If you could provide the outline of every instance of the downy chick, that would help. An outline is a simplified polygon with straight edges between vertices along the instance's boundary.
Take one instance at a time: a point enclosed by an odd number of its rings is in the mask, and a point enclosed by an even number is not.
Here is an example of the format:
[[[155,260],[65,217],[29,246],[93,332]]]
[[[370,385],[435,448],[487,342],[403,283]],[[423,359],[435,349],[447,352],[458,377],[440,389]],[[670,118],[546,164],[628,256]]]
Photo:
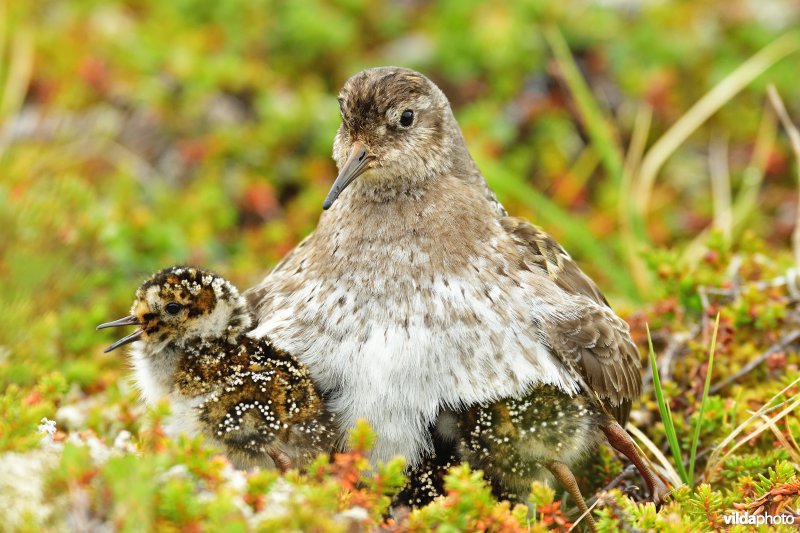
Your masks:
[[[201,434],[210,441],[222,446],[233,464],[241,468],[274,465],[281,470],[304,465],[320,453],[328,452],[333,448],[335,424],[306,368],[291,355],[274,347],[267,338],[255,339],[246,335],[251,326],[251,317],[245,301],[234,286],[221,276],[198,268],[175,266],[157,272],[138,288],[129,317],[99,325],[97,329],[124,326],[138,326],[137,330],[109,346],[106,352],[134,342],[131,353],[136,383],[145,402],[151,405],[166,397],[173,411],[165,429],[171,437],[183,432],[192,435]]]

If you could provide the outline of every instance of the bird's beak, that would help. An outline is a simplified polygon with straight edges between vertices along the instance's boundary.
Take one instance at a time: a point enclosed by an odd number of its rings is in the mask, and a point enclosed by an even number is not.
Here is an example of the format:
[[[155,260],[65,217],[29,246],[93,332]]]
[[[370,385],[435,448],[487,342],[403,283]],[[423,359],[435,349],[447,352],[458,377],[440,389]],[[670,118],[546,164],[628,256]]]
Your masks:
[[[96,329],[98,330],[106,328],[115,327],[135,325],[141,325],[138,318],[134,315],[132,315],[110,322],[109,322],[98,325]],[[144,332],[144,328],[141,328],[114,343],[105,349],[103,353],[107,353],[119,347],[137,340]]]
[[[358,142],[354,142],[348,158],[335,181],[323,204],[323,209],[326,210],[330,208],[339,196],[356,178],[367,170],[368,164],[373,158],[368,152],[364,145]]]

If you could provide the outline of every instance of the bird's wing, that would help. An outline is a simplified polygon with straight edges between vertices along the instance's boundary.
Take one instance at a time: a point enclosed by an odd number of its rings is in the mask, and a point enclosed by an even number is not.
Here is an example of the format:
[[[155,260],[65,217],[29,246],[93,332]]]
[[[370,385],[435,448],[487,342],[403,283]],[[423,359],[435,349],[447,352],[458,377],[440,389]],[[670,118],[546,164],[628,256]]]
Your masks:
[[[607,300],[593,281],[585,274],[581,270],[562,247],[549,235],[540,228],[521,218],[513,217],[503,217],[501,224],[524,254],[526,260],[530,266],[535,266],[542,271],[563,290],[571,294],[586,296],[601,306],[608,306]]]
[[[200,372],[193,374],[209,381],[219,380],[220,389],[199,406],[199,416],[209,435],[224,445],[243,464],[263,464],[265,453],[277,461],[275,454],[287,450],[294,456],[289,459],[303,463],[331,447],[334,427],[306,368],[286,353],[275,349],[265,341],[246,337],[237,345],[221,344],[219,352],[225,355],[210,363],[206,362]]]
[[[270,420],[279,419],[282,412],[276,413],[269,394],[261,375],[265,373],[259,360],[262,350],[256,342],[246,337],[243,342],[235,345],[222,341],[217,344],[216,357],[190,361],[194,368],[182,379],[181,388],[185,391],[196,382],[206,386],[213,382],[218,389],[199,406],[199,416],[209,435],[229,448],[229,452],[252,457],[263,455],[263,449],[271,449],[280,436],[269,424]]]
[[[573,308],[565,309],[557,321],[545,326],[545,339],[554,354],[572,371],[581,376],[587,385],[622,424],[627,421],[632,401],[640,395],[642,385],[640,372],[641,363],[638,351],[630,336],[629,326],[612,311],[607,301],[596,285],[577,265],[556,241],[546,233],[526,220],[514,217],[501,218],[501,224],[515,243],[529,269],[545,275],[563,291],[578,298],[565,299]],[[582,305],[573,305],[576,300]]]

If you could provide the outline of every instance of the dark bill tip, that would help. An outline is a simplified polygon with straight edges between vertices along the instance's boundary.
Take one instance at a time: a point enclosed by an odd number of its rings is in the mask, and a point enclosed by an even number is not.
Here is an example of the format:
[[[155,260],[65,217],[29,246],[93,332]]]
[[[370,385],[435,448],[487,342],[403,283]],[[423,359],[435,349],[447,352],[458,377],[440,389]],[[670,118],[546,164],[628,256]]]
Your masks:
[[[107,353],[121,346],[134,342],[144,333],[144,329],[139,329],[127,336],[117,341],[105,349],[103,353]]]
[[[99,330],[112,327],[117,327],[135,325],[140,325],[138,318],[134,314],[126,317],[113,321],[101,324],[96,327],[96,330]]]
[[[339,193],[337,193],[334,197],[332,194],[332,190],[328,195],[324,201],[322,206],[323,210],[328,210],[333,204]]]
[[[328,210],[333,204],[339,196],[354,180],[368,169],[368,164],[373,159],[364,146],[359,143],[354,143],[350,155],[345,163],[323,203],[323,210]]]

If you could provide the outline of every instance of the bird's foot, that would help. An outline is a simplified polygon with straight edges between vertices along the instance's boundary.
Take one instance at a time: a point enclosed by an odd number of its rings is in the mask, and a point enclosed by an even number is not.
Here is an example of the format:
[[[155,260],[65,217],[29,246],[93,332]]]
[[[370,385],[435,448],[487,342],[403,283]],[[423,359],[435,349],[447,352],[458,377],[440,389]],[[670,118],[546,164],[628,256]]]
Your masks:
[[[651,501],[655,504],[656,508],[660,508],[665,502],[666,498],[670,491],[669,485],[663,480],[655,469],[644,456],[640,453],[638,448],[626,430],[615,421],[611,421],[600,426],[611,445],[626,456],[636,467],[647,485]]]
[[[591,510],[588,507],[579,489],[576,479],[568,466],[560,461],[554,461],[546,465],[555,478],[570,495],[573,499],[580,513],[581,518],[586,527],[593,533],[597,533],[597,527],[591,514]]]
[[[671,492],[669,487],[663,482],[655,476],[652,484],[648,483],[649,499],[653,502],[657,509],[660,509],[664,505],[669,494]]]

